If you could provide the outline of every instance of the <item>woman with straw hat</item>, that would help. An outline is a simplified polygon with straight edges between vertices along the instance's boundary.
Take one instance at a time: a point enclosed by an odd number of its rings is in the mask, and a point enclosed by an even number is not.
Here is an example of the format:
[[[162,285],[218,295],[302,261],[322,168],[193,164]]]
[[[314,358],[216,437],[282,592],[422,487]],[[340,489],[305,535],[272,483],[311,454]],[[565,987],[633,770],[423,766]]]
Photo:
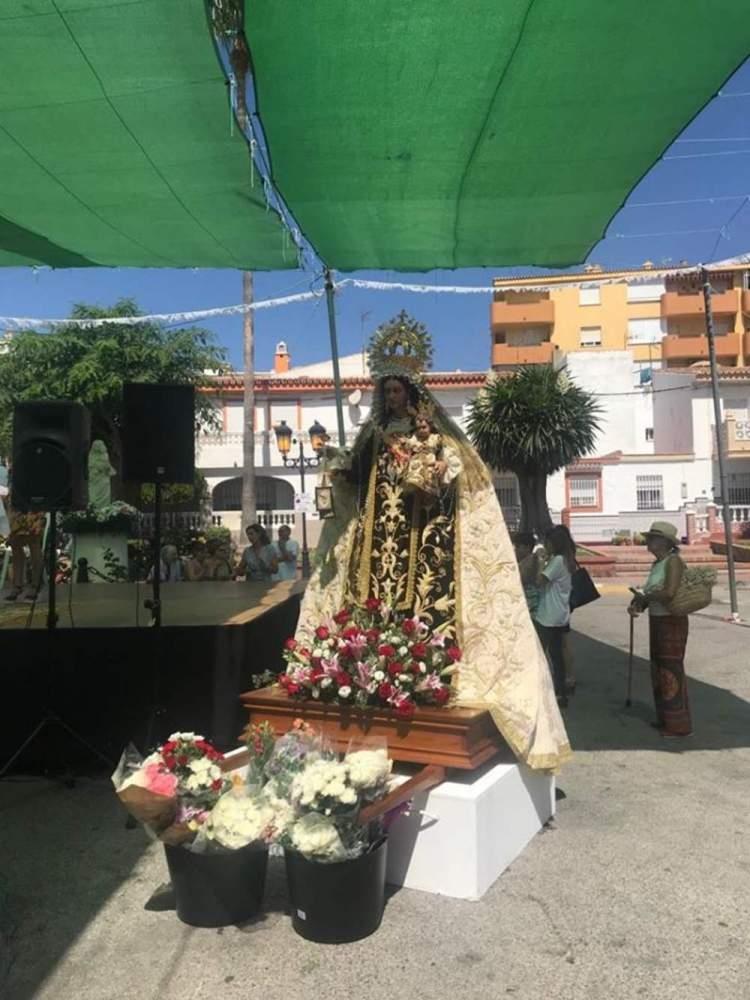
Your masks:
[[[688,615],[674,613],[669,609],[680,585],[685,567],[678,553],[678,530],[672,523],[656,521],[645,534],[647,548],[655,560],[642,593],[636,593],[628,611],[635,617],[648,608],[650,627],[650,650],[651,672],[657,718],[654,725],[665,738],[691,736],[692,728],[684,663],[685,650],[688,636]]]

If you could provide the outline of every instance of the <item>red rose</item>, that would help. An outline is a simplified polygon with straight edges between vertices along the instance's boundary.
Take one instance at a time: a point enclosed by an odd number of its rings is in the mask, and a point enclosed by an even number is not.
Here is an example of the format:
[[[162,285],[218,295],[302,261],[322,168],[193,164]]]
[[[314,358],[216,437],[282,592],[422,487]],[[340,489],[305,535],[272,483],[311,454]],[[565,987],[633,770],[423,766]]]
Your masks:
[[[374,645],[377,643],[380,637],[380,632],[377,628],[368,629],[365,633],[365,635],[369,644]]]
[[[212,782],[211,786],[212,790],[216,791],[220,790],[223,784],[223,780],[221,778],[217,778]]]
[[[443,687],[434,691],[434,699],[436,703],[440,705],[445,704],[448,700],[450,696],[450,689],[447,687]]]
[[[459,661],[462,656],[461,650],[456,646],[451,646],[446,649],[446,654],[449,659],[454,662]]]
[[[382,644],[377,650],[379,655],[388,658],[395,656],[396,652],[395,648],[389,644]]]
[[[378,690],[378,697],[384,701],[387,701],[393,694],[395,690],[391,684],[387,682],[384,682],[379,685]]]
[[[169,740],[162,745],[161,750],[161,754],[167,754],[171,753],[175,750],[177,745],[175,741]]]
[[[297,642],[294,638],[290,638],[285,641],[284,645],[287,650],[292,651],[296,650],[297,646]]]
[[[419,660],[424,659],[427,653],[427,648],[425,644],[420,642],[414,644],[411,648],[411,653],[414,658]]]
[[[328,639],[330,634],[329,629],[325,626],[320,625],[315,631],[316,637],[320,640],[324,640]]]
[[[177,764],[181,766],[186,766],[188,762],[188,755],[182,754],[177,757]]]
[[[290,681],[286,686],[287,691],[289,695],[294,695],[298,693],[301,689],[301,687],[298,683]]]
[[[361,633],[358,627],[353,624],[342,631],[341,636],[345,639],[349,639],[357,637]]]
[[[350,618],[350,612],[346,609],[342,609],[335,615],[333,620],[338,624],[345,624]]]
[[[413,716],[415,709],[414,703],[409,700],[403,700],[395,708],[396,715],[402,718],[410,718]]]
[[[351,686],[352,680],[348,673],[344,671],[339,671],[335,674],[334,678],[338,686]]]
[[[320,680],[325,676],[325,671],[320,668],[315,668],[311,673],[309,679],[311,683],[316,683]]]
[[[170,770],[174,770],[176,763],[175,758],[171,755],[165,755],[163,758],[165,766]]]
[[[402,666],[399,662],[395,661],[391,661],[386,664],[387,671],[391,677],[395,677],[402,673]]]
[[[416,629],[416,625],[412,619],[406,619],[402,624],[403,631],[408,634],[412,634]]]
[[[365,605],[366,609],[371,612],[378,611],[380,607],[380,600],[374,597],[371,597],[366,600]]]

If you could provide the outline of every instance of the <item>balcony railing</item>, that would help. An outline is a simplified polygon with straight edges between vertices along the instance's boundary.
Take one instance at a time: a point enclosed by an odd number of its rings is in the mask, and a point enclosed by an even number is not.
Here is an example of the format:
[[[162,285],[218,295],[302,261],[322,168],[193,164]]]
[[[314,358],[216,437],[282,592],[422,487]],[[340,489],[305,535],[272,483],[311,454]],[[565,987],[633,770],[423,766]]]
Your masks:
[[[205,513],[198,511],[189,511],[187,512],[164,512],[161,516],[161,532],[173,529],[199,531],[211,526],[222,526],[222,515]],[[155,521],[155,516],[153,512],[147,512],[141,514],[141,535],[146,538],[153,534]]]
[[[750,290],[743,290],[741,302],[742,302],[742,310],[745,315],[750,315]]]
[[[705,305],[702,291],[681,292],[670,291],[664,293],[661,298],[661,306],[662,316],[666,318],[678,318],[697,317],[705,315]],[[733,289],[712,294],[712,310],[715,315],[733,315],[738,311],[739,305],[737,292]]]
[[[491,321],[493,328],[501,328],[526,325],[541,326],[554,324],[555,314],[555,303],[549,299],[538,299],[534,301],[518,301],[510,298],[509,300],[496,300],[492,302],[491,311]]]
[[[708,340],[707,336],[686,336],[671,334],[664,337],[662,343],[662,356],[665,361],[670,362],[681,361],[687,363],[709,359]],[[715,342],[717,358],[729,362],[733,365],[737,363],[740,346],[740,334],[732,333],[715,337]]]
[[[501,343],[493,345],[492,356],[492,363],[493,367],[506,366],[517,366],[539,364],[552,364],[555,357],[556,346],[550,342],[545,342],[540,344],[516,347]]]

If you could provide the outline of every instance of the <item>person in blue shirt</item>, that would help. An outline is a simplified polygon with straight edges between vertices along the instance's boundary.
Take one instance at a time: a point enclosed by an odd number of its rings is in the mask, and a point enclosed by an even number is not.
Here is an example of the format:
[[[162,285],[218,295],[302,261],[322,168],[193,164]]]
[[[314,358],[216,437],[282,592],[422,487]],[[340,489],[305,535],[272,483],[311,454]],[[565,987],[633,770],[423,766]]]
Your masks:
[[[275,581],[296,579],[297,573],[297,564],[299,553],[299,544],[291,538],[291,528],[287,525],[281,525],[278,530],[278,540],[273,544],[278,564],[278,570],[271,578]]]

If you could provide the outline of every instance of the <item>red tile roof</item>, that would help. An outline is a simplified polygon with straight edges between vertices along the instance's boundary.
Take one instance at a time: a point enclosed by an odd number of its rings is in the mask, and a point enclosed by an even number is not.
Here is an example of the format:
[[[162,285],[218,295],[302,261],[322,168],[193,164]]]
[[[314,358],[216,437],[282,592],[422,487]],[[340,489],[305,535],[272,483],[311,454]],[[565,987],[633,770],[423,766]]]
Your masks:
[[[301,392],[334,391],[333,379],[328,377],[287,377],[266,373],[258,373],[255,379],[255,392],[282,393],[295,394]],[[426,378],[426,385],[431,389],[462,387],[481,388],[487,380],[489,372],[430,372]],[[224,375],[211,376],[202,391],[206,392],[219,391],[226,393],[241,393],[243,389],[243,372],[232,372]],[[374,382],[367,376],[350,376],[341,378],[342,390],[371,389]]]

